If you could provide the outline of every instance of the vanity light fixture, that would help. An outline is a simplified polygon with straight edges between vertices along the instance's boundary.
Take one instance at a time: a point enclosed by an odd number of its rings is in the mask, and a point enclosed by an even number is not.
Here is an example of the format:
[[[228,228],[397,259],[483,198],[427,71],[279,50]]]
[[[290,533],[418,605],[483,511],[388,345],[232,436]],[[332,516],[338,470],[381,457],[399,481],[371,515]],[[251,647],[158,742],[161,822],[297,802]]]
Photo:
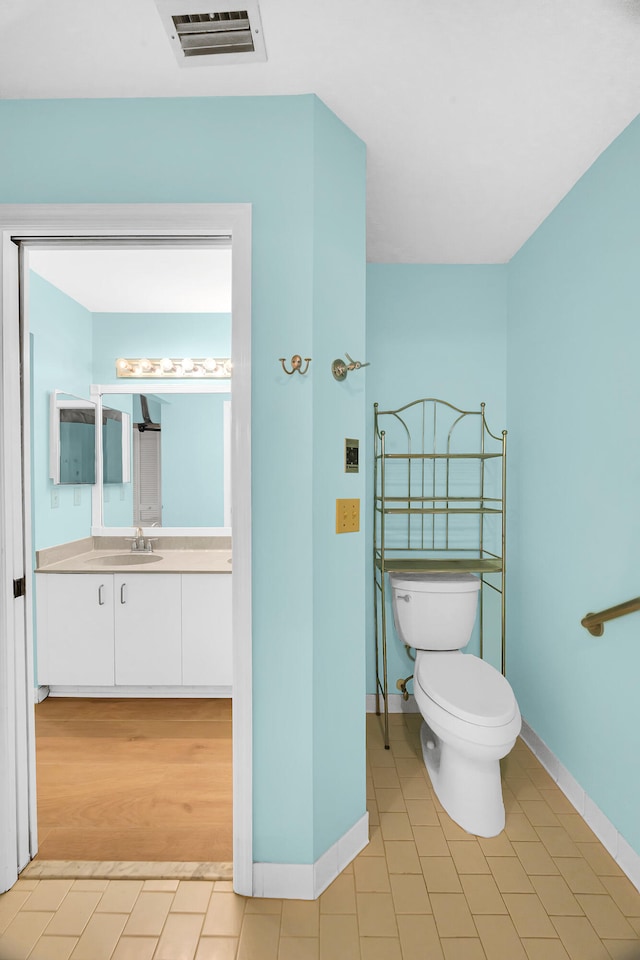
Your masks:
[[[227,379],[231,378],[232,364],[230,358],[166,358],[118,358],[116,362],[116,374],[118,378],[174,378],[178,377],[193,378],[208,378]]]

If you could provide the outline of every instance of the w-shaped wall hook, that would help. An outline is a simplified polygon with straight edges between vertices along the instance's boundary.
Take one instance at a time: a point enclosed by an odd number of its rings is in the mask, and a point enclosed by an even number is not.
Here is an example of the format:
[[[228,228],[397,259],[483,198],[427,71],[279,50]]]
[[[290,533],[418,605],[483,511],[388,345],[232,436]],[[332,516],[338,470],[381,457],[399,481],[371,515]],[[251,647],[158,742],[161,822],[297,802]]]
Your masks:
[[[304,361],[306,365],[304,369],[301,369],[303,361],[300,355],[297,354],[292,356],[291,361],[292,370],[288,370],[285,365],[285,358],[279,358],[284,371],[287,375],[291,375],[296,371],[302,375],[307,373],[312,358],[305,358]]]
[[[349,363],[341,359],[337,359],[332,362],[331,369],[334,378],[339,381],[346,379],[348,372],[370,365],[368,362],[364,363],[359,361],[355,361],[350,357],[348,353],[344,353]]]

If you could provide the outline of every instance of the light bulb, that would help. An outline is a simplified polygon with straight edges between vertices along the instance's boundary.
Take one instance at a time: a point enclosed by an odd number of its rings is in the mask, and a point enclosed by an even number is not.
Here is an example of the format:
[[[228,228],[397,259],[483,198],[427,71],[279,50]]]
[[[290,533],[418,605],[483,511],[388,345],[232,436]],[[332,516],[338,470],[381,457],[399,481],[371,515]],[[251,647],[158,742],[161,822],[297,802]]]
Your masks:
[[[214,373],[217,368],[217,363],[215,359],[211,358],[206,358],[203,362],[203,366],[206,372],[210,373]]]
[[[185,373],[189,373],[193,371],[195,366],[193,360],[189,358],[185,358],[182,362],[182,367]]]
[[[174,367],[172,360],[169,358],[162,358],[160,364],[161,370],[165,373],[169,373],[173,371]]]
[[[130,371],[131,367],[128,361],[123,358],[119,358],[116,362],[117,370],[124,373]]]
[[[232,363],[230,359],[226,359],[224,363],[224,367],[225,371],[228,375],[231,375],[232,369]]]
[[[143,358],[140,362],[140,366],[143,372],[147,373],[151,372],[153,366],[150,360]]]

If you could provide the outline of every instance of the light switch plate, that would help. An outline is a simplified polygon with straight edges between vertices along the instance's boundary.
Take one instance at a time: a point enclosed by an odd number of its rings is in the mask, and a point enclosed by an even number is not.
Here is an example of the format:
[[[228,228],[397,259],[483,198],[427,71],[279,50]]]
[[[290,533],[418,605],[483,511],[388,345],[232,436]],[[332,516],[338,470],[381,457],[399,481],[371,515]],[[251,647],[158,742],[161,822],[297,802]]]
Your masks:
[[[358,532],[360,528],[360,501],[357,497],[356,499],[336,499],[336,533]]]

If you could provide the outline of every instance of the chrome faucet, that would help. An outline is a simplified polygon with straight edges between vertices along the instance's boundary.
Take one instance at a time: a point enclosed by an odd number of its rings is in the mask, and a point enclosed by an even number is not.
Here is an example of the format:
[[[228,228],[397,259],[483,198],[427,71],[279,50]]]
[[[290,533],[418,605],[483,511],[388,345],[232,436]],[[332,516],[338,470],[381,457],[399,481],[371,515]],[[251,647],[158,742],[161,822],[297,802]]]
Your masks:
[[[142,552],[153,553],[152,538],[145,538],[142,527],[138,526],[135,531],[135,536],[132,538],[126,538],[131,540],[131,552]]]

